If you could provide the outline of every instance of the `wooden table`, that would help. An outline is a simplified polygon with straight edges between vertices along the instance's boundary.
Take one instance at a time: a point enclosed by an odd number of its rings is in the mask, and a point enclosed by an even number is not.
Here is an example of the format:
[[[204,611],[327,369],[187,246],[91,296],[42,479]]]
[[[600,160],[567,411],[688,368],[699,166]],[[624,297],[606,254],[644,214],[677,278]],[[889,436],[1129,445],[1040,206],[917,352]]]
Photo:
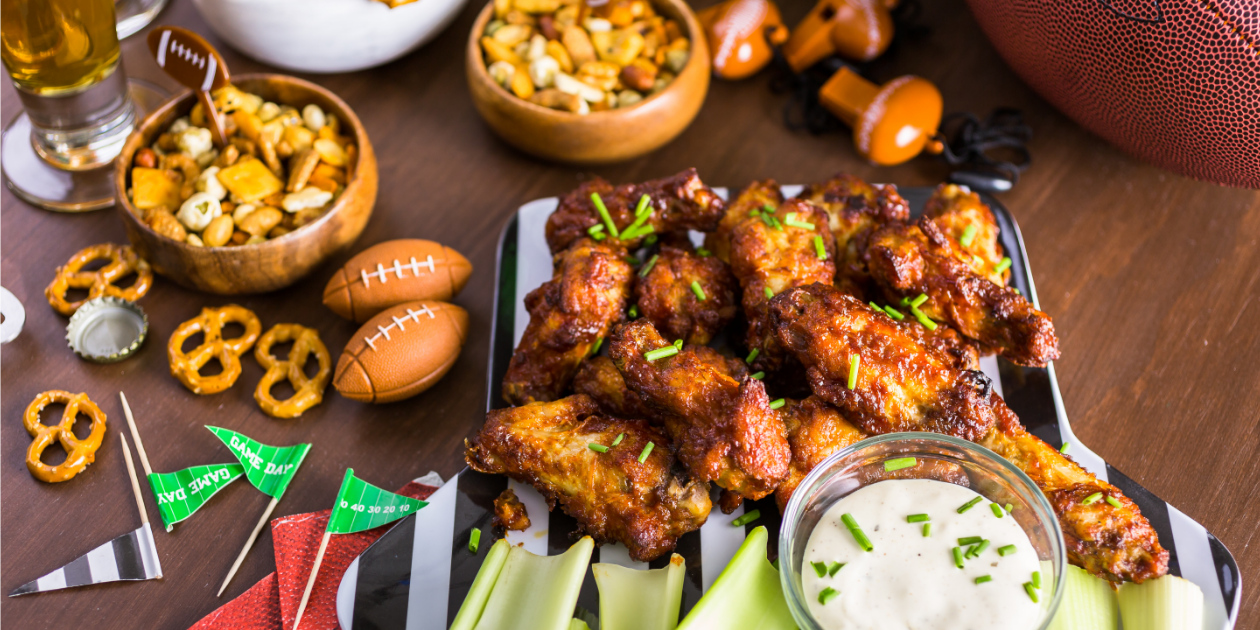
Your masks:
[[[524,201],[565,192],[591,171],[616,182],[644,180],[696,166],[707,183],[738,188],[758,177],[803,184],[845,169],[870,180],[929,186],[945,178],[944,164],[925,157],[896,168],[873,168],[855,157],[848,134],[813,137],[783,128],[781,96],[770,93],[765,74],[740,83],[715,82],[700,116],[683,135],[658,153],[614,167],[586,170],[540,163],[503,145],[474,113],[464,80],[463,47],[478,6],[468,5],[440,38],[402,60],[362,73],[314,77],[354,106],[372,138],[380,161],[381,191],[374,215],[358,246],[398,237],[432,238],[463,252],[475,265],[474,277],[456,301],[470,312],[472,332],[460,360],[437,388],[403,403],[372,407],[341,398],[330,388],[324,403],[299,420],[273,420],[260,412],[251,396],[262,370],[249,358],[237,386],[217,396],[193,396],[169,375],[164,345],[175,326],[206,306],[237,302],[256,311],[265,325],[291,321],[317,327],[335,357],[355,329],[319,304],[326,277],[350,255],[332,260],[304,281],[277,294],[229,299],[189,292],[161,279],[141,303],[151,319],[150,339],[136,357],[117,365],[97,366],[76,359],[63,341],[66,319],[50,311],[42,294],[56,267],[85,245],[127,241],[113,209],[75,217],[34,209],[3,190],[3,282],[26,306],[25,332],[2,350],[2,591],[6,592],[139,525],[116,434],[126,427],[117,392],[127,392],[155,469],[164,471],[234,459],[202,425],[224,425],[271,444],[310,442],[315,445],[275,516],[329,508],[345,468],[389,489],[434,469],[446,478],[462,469],[461,445],[483,422],[496,238],[511,213]],[[932,35],[900,46],[869,70],[880,81],[913,71],[940,85],[949,111],[986,112],[999,104],[1021,108],[1035,131],[1033,168],[1004,200],[1022,225],[1043,308],[1054,316],[1064,352],[1056,371],[1076,434],[1107,460],[1204,525],[1234,551],[1248,585],[1238,628],[1260,626],[1260,555],[1250,547],[1260,526],[1260,459],[1257,454],[1260,336],[1256,293],[1260,277],[1260,194],[1188,180],[1133,160],[1079,128],[1032,93],[995,55],[961,0],[923,2]],[[156,533],[166,579],[135,584],[119,583],[17,599],[0,598],[3,623],[7,627],[185,628],[273,570],[272,540],[265,531],[221,601],[213,594],[268,500],[243,481],[234,484],[171,534]],[[35,482],[22,463],[29,441],[19,418],[34,394],[53,387],[86,392],[109,414],[109,433],[94,465],[68,484]],[[212,34],[187,1],[168,7],[158,22],[188,26],[217,44],[236,73],[269,69],[232,51]],[[128,75],[162,81],[137,35],[123,45]],[[782,5],[789,25],[804,15],[810,4],[797,0]],[[7,84],[2,95],[6,121],[21,107]],[[158,518],[153,498],[146,496],[151,518]]]

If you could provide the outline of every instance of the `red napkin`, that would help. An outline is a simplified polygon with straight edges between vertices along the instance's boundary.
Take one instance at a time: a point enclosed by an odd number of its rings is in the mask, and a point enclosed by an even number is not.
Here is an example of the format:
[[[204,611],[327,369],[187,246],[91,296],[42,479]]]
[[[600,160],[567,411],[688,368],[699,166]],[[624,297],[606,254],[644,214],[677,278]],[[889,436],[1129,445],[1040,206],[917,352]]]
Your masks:
[[[330,515],[331,509],[317,512],[281,517],[271,521],[277,569],[240,596],[199,621],[189,630],[292,630],[298,606]],[[374,529],[352,534],[338,534],[331,537],[313,590],[303,615],[302,630],[334,630],[339,627],[336,616],[336,593],[343,575],[351,562],[391,527],[392,523]],[[433,494],[438,488],[411,482],[397,492],[403,495],[423,500]]]

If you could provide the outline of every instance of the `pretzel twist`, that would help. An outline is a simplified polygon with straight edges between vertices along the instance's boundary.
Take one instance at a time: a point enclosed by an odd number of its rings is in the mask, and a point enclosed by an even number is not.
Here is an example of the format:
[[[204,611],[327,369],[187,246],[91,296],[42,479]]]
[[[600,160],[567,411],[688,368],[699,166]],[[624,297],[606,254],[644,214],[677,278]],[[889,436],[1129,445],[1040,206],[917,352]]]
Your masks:
[[[61,390],[51,390],[38,394],[26,409],[23,420],[24,427],[34,439],[28,448],[26,460],[28,469],[35,478],[50,483],[69,481],[94,461],[95,453],[101,445],[106,431],[106,416],[95,403],[91,401],[85,393],[75,394]],[[66,452],[66,459],[56,467],[41,462],[42,453],[55,441],[59,441]],[[51,403],[61,403],[65,405],[60,423],[50,426],[40,422],[40,412]],[[73,426],[79,413],[87,415],[92,421],[91,430],[87,438],[80,440],[73,434]]]
[[[270,416],[278,418],[297,418],[306,410],[322,402],[322,396],[330,378],[331,361],[329,353],[319,337],[317,330],[296,324],[277,324],[263,335],[255,349],[255,358],[266,370],[255,391],[255,398],[262,410]],[[296,393],[285,401],[278,401],[270,393],[271,387],[283,380],[289,380]],[[279,360],[269,352],[274,343],[290,342],[294,342],[285,361]],[[307,377],[304,368],[312,351],[318,363],[318,371],[313,378]]]
[[[45,294],[52,308],[64,316],[73,315],[86,301],[104,296],[120,298],[129,301],[135,301],[144,296],[152,285],[153,273],[148,263],[139,257],[132,247],[105,243],[88,247],[75,254],[64,266],[58,267],[53,282],[45,289]],[[69,302],[65,299],[69,289],[87,289],[89,293],[87,299]],[[113,283],[133,273],[137,275],[134,284],[127,288],[119,288]],[[93,271],[80,271],[89,263],[103,259],[110,261],[106,265]]]
[[[258,339],[262,325],[254,312],[237,305],[227,305],[219,308],[205,307],[198,316],[181,324],[171,336],[168,346],[168,357],[172,374],[194,393],[202,395],[222,392],[233,385],[242,372],[240,356],[250,350]],[[229,323],[240,323],[245,329],[241,336],[233,339],[222,339],[222,327]],[[217,358],[223,368],[221,373],[211,376],[200,375],[200,369],[213,358]],[[203,333],[204,339],[200,345],[186,353],[182,349],[184,341],[199,332]]]

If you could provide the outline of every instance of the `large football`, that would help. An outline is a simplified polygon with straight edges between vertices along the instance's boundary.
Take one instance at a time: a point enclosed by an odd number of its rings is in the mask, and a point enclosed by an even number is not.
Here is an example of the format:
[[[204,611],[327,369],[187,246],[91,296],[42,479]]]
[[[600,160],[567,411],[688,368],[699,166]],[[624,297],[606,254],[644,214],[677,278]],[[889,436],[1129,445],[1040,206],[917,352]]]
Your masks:
[[[1090,131],[1141,159],[1183,174],[1223,184],[1260,188],[1260,49],[1260,9],[1255,0],[967,0],[978,22],[1005,61],[1040,95]]]
[[[349,341],[337,364],[333,384],[344,397],[363,402],[384,403],[405,399],[425,391],[445,375],[457,359],[464,343],[468,326],[468,314],[463,308],[447,303],[435,301],[417,301],[397,305],[381,312],[364,324]]]
[[[432,241],[417,239],[400,239],[379,243],[360,252],[334,273],[325,288],[323,302],[339,316],[362,323],[389,307],[417,300],[449,301],[464,288],[472,272],[472,264],[455,250]]]

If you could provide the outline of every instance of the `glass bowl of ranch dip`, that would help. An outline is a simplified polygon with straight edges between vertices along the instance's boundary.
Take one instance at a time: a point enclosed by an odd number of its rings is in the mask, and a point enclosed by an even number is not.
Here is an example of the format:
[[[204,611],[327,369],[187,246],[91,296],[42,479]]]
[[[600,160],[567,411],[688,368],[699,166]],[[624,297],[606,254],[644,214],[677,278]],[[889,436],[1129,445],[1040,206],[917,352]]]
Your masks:
[[[801,630],[921,630],[941,628],[973,630],[1045,630],[1062,598],[1061,574],[1066,563],[1064,541],[1055,513],[1043,494],[1024,473],[990,450],[956,437],[929,433],[894,433],[863,440],[837,453],[815,468],[796,489],[783,515],[779,541],[780,576],[789,608]]]

